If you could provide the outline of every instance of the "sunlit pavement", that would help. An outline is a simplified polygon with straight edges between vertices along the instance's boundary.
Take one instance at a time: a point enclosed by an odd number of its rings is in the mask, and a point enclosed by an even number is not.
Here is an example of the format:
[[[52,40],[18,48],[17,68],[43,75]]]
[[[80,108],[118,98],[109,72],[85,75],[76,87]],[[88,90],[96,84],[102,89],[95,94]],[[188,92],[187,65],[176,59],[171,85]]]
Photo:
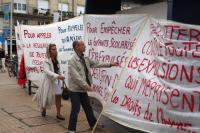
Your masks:
[[[36,104],[37,103],[32,101],[32,96],[28,95],[28,89],[17,85],[17,82],[15,78],[9,78],[7,73],[0,73],[0,133],[64,133],[67,131],[67,127],[69,118],[70,108],[70,102],[68,101],[62,101],[62,115],[65,116],[66,121],[61,121],[57,119],[56,118],[56,113],[55,106],[54,106],[49,110],[47,110],[47,115],[45,118],[41,116]],[[100,130],[95,130],[95,133],[123,133],[136,132],[138,131],[131,130],[124,127],[108,119],[109,118],[101,117],[100,122],[105,125],[105,128],[104,128]],[[80,133],[87,133],[92,132],[88,130],[89,128],[85,115],[83,111],[81,111],[79,115],[77,127],[77,132]],[[98,118],[98,113],[95,113],[97,116]]]

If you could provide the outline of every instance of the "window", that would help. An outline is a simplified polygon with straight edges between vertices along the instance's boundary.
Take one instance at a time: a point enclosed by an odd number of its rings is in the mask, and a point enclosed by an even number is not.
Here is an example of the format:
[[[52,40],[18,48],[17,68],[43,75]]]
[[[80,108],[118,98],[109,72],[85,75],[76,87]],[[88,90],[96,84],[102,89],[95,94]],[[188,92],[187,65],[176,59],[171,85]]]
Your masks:
[[[12,1],[14,2],[14,12],[19,13],[26,13],[27,12],[26,9],[27,11],[26,4],[27,0],[16,0]]]
[[[49,4],[48,0],[38,0],[38,9],[49,9]]]
[[[26,10],[26,4],[22,4],[22,10]]]
[[[65,17],[67,16],[68,8],[68,4],[60,3],[58,5],[58,9],[61,16],[61,10],[62,12],[62,16]]]
[[[49,1],[47,0],[38,0],[38,14],[46,14],[49,8]]]
[[[14,9],[17,10],[17,3],[14,3]]]
[[[77,6],[77,16],[78,16],[85,13],[85,7],[83,6]]]
[[[59,3],[58,5],[58,9],[59,11],[63,11],[67,12],[68,10],[68,4]]]
[[[18,10],[22,10],[21,5],[21,3],[18,3]]]

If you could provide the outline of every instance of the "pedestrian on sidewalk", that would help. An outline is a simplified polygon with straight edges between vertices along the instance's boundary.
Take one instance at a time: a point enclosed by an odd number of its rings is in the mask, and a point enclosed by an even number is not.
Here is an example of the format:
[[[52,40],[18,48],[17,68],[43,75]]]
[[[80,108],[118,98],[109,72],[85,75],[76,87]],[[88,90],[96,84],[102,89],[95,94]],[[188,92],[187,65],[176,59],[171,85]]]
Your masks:
[[[6,72],[5,61],[5,50],[2,48],[0,48],[0,56],[2,68],[1,67],[1,72]]]
[[[62,92],[61,85],[61,80],[63,80],[65,79],[63,75],[60,74],[60,65],[57,56],[57,49],[55,44],[49,44],[48,48],[47,46],[47,51],[46,53],[47,57],[44,62],[44,72],[41,85],[40,85],[38,90],[33,98],[33,100],[37,100],[39,108],[40,108],[42,116],[45,117],[46,115],[46,108],[50,108],[52,104],[56,103],[57,115],[57,119],[64,120],[66,119],[60,114],[61,108],[61,96]]]
[[[92,60],[84,55],[85,49],[85,45],[83,41],[74,41],[72,45],[75,52],[71,59],[69,60],[68,67],[68,83],[70,92],[71,106],[71,110],[68,128],[68,133],[74,133],[76,132],[76,128],[78,115],[80,111],[80,106],[81,104],[83,108],[87,118],[90,128],[92,129],[97,121],[93,113],[92,107],[91,107],[87,91],[93,91],[92,87],[91,89],[92,80],[91,71],[90,73],[91,68],[110,67],[115,66],[119,66],[119,63],[102,63]],[[103,125],[98,125],[99,128],[103,127]]]

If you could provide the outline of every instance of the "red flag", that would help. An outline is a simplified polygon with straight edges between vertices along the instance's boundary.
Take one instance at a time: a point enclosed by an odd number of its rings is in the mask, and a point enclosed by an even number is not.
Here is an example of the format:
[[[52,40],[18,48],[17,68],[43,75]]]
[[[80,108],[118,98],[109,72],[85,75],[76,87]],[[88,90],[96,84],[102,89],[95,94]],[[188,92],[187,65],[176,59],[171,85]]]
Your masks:
[[[19,72],[18,75],[18,84],[20,85],[24,85],[25,84],[27,80],[26,75],[25,67],[24,54],[23,54],[21,59]]]

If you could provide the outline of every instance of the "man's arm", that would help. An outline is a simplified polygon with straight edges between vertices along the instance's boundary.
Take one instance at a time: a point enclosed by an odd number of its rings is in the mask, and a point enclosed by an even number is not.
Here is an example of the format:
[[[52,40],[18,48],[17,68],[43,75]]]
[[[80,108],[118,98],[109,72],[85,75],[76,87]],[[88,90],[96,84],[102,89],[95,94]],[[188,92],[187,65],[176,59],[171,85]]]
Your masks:
[[[89,58],[88,58],[90,65],[91,68],[100,68],[105,67],[103,68],[107,67],[111,67],[111,63],[105,63],[96,61]]]
[[[105,68],[106,67],[119,66],[119,63],[115,62],[111,63],[105,63],[96,61],[89,58],[88,59],[90,63],[90,67],[93,68],[100,68],[104,67]]]

